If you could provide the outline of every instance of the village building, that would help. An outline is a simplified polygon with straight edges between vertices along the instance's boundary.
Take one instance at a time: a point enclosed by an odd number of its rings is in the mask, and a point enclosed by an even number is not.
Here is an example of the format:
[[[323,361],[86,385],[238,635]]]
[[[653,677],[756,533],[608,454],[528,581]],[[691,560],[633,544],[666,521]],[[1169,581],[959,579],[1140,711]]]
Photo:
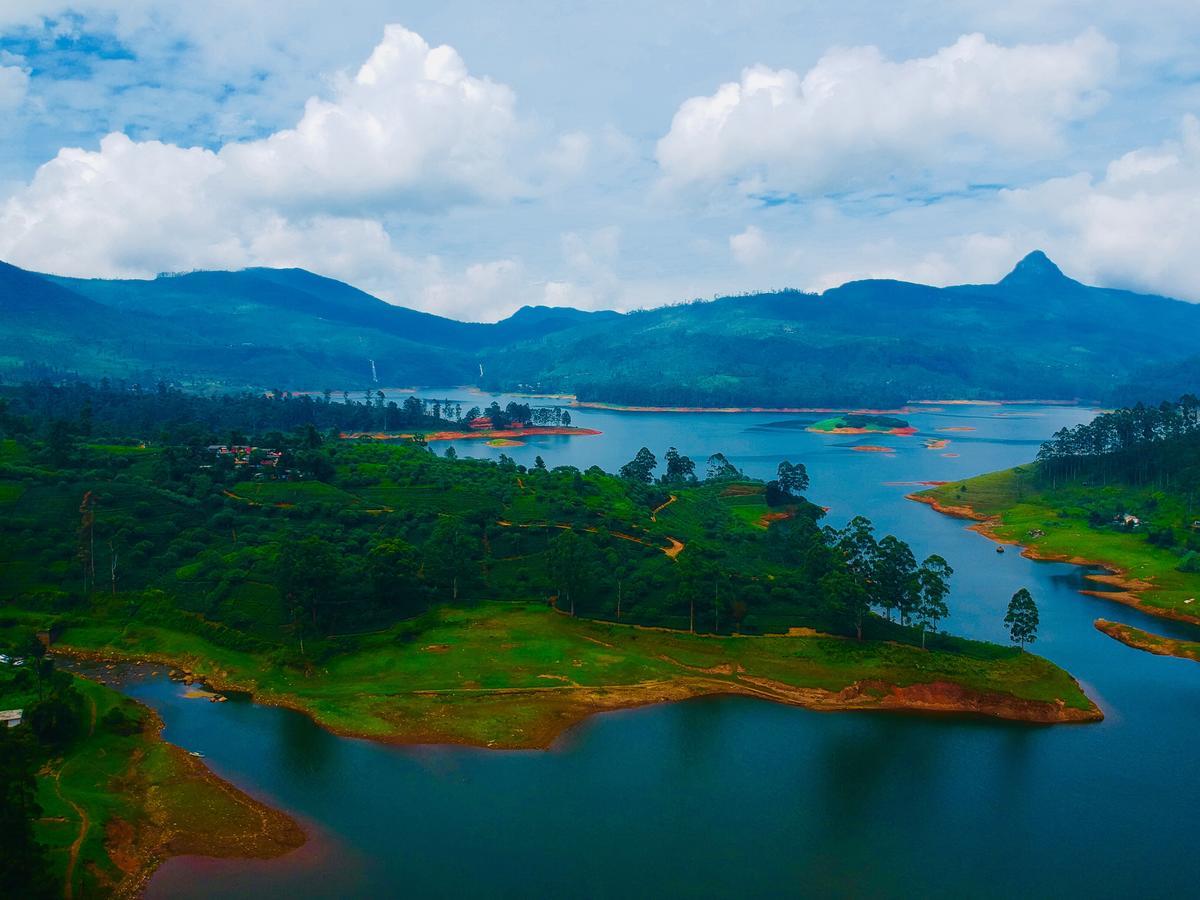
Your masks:
[[[10,728],[14,728],[22,724],[23,718],[23,709],[14,709],[12,710],[0,710],[0,726]]]

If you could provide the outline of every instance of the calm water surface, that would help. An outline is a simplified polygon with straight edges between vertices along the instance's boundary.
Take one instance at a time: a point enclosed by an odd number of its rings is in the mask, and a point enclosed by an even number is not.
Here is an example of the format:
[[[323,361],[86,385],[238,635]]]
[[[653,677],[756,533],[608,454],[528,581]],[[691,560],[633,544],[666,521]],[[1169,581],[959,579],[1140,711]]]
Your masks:
[[[752,475],[768,476],[782,457],[805,462],[812,477],[811,499],[830,507],[833,524],[860,512],[910,542],[918,556],[938,551],[955,567],[952,630],[975,637],[1004,640],[1001,622],[1008,598],[1019,586],[1029,586],[1042,608],[1038,650],[1075,674],[1108,715],[1099,725],[1045,727],[872,713],[817,713],[740,698],[713,698],[593,717],[548,752],[497,752],[448,747],[395,748],[329,735],[298,714],[239,701],[215,704],[183,699],[181,687],[159,677],[136,680],[125,689],[163,714],[166,739],[203,753],[214,770],[249,792],[298,816],[312,835],[307,846],[284,860],[261,862],[172,859],[150,884],[150,897],[627,896],[771,896],[946,897],[1196,895],[1194,859],[1200,792],[1193,772],[1200,708],[1200,665],[1131,650],[1092,629],[1099,615],[1183,637],[1198,633],[1080,593],[1083,569],[995,553],[994,545],[952,520],[903,499],[914,481],[951,480],[1024,462],[1053,430],[1092,418],[1092,410],[1066,408],[969,406],[910,414],[922,436],[861,439],[810,434],[794,426],[817,415],[633,413],[571,410],[575,423],[604,431],[600,437],[549,438],[501,451],[477,442],[456,444],[459,454],[494,455],[613,470],[646,444],[660,457],[669,445],[700,461],[719,449]],[[848,448],[862,442],[892,446],[894,454],[860,453]],[[923,449],[924,435],[951,438],[946,450]]]

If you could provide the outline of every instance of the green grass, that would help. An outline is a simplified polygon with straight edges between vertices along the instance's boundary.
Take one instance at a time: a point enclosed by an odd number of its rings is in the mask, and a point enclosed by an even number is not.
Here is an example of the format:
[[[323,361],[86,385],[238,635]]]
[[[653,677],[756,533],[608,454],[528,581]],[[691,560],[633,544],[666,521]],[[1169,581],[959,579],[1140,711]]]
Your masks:
[[[855,414],[850,414],[826,418],[809,426],[808,430],[816,432],[833,433],[839,429],[852,428],[868,432],[874,432],[887,433],[897,428],[907,427],[907,423],[902,420],[889,417]]]
[[[1200,596],[1200,574],[1178,571],[1182,558],[1178,553],[1148,543],[1147,532],[1160,525],[1175,525],[1188,519],[1180,499],[1151,489],[1132,488],[1120,485],[1096,486],[1072,485],[1052,489],[1036,480],[1034,466],[996,472],[921,492],[946,506],[968,506],[980,515],[998,517],[994,532],[1000,537],[1027,546],[1042,556],[1100,563],[1119,569],[1128,576],[1148,583],[1152,588],[1138,595],[1140,603],[1150,613],[1166,613],[1200,620],[1200,610],[1185,601]],[[1123,510],[1142,517],[1147,525],[1130,531],[1104,524],[1097,527],[1089,523],[1089,514],[1096,512],[1106,521]]]
[[[1171,656],[1200,662],[1200,642],[1174,639],[1155,634],[1123,624],[1100,619],[1095,622],[1096,628],[1111,637],[1131,647],[1158,655]]]
[[[1066,672],[1035,655],[968,641],[954,642],[955,651],[924,651],[909,645],[818,636],[710,637],[569,618],[540,605],[488,602],[465,609],[441,608],[377,634],[365,636],[306,672],[273,663],[267,657],[215,645],[196,635],[153,626],[92,623],[67,628],[63,644],[129,657],[150,656],[168,659],[222,683],[251,689],[260,701],[300,707],[331,729],[372,737],[513,746],[544,745],[565,726],[596,709],[647,701],[647,685],[671,686],[703,679],[696,693],[747,692],[748,678],[764,679],[786,687],[836,692],[865,679],[898,686],[949,682],[973,691],[1003,694],[1023,700],[1060,702],[1073,709],[1089,709],[1089,701]]]

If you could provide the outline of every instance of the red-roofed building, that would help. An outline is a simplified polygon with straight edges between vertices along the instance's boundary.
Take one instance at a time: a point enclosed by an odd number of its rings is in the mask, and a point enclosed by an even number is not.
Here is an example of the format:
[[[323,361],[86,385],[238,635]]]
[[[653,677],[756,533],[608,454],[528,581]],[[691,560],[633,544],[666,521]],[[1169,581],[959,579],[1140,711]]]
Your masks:
[[[469,428],[477,430],[485,430],[490,429],[494,426],[491,418],[482,416],[472,419],[469,423]]]

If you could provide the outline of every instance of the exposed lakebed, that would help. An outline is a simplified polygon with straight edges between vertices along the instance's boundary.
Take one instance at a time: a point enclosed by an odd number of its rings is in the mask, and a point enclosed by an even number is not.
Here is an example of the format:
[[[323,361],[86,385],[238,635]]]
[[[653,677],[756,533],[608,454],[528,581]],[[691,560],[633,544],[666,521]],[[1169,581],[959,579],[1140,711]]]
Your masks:
[[[958,521],[904,499],[917,482],[954,480],[1026,461],[1053,430],[1091,418],[1091,410],[1048,407],[958,406],[904,413],[917,434],[872,437],[890,453],[855,453],[853,436],[809,433],[801,424],[827,417],[766,413],[634,413],[572,409],[574,424],[603,432],[597,436],[538,437],[519,447],[495,448],[478,441],[455,444],[460,455],[497,456],[615,470],[645,443],[660,457],[670,445],[698,461],[719,450],[752,475],[768,476],[782,457],[805,462],[812,476],[811,499],[828,507],[834,524],[860,512],[910,542],[918,556],[938,551],[955,567],[952,631],[1001,641],[1003,609],[1015,588],[1028,585],[1041,606],[1041,638],[1034,649],[1072,672],[1107,713],[1103,724],[1049,727],[877,713],[817,713],[741,698],[703,699],[598,716],[567,734],[551,751],[502,752],[440,746],[400,748],[332,736],[298,714],[237,699],[224,704],[184,698],[185,688],[161,676],[131,679],[123,689],[161,712],[167,739],[201,753],[219,776],[296,816],[310,831],[311,841],[294,855],[273,861],[173,859],[151,881],[150,896],[488,896],[764,895],[950,896],[1180,894],[1190,891],[1194,812],[1200,793],[1188,771],[1200,713],[1200,668],[1190,661],[1151,656],[1114,641],[1091,626],[1099,615],[1176,638],[1196,639],[1198,630],[1081,594],[1085,569],[996,554],[993,545]],[[952,458],[924,445],[932,437],[951,440]]]

